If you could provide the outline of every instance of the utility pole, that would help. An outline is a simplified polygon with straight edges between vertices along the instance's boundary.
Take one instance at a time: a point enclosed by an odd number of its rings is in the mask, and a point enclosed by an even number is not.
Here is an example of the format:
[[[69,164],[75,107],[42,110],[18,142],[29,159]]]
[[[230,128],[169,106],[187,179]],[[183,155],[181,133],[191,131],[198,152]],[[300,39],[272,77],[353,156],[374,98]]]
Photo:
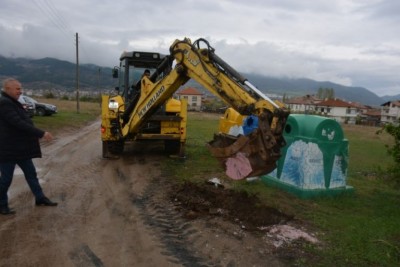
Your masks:
[[[78,115],[80,113],[79,98],[79,57],[78,40],[78,33],[76,33],[76,95],[77,107],[77,111]]]

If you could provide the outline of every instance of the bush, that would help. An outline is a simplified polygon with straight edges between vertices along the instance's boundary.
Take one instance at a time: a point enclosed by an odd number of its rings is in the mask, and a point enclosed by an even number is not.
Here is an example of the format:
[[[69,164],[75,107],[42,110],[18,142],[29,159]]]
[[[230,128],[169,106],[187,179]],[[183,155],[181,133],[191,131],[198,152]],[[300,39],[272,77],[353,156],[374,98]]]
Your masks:
[[[47,99],[54,99],[55,97],[53,93],[51,92],[47,92],[42,96],[45,97]]]
[[[386,145],[389,155],[391,155],[395,163],[392,167],[389,168],[389,171],[392,177],[396,182],[396,183],[400,184],[400,124],[396,125],[392,124],[386,124],[382,129],[377,132],[378,134],[383,132],[384,131],[391,135],[394,139],[394,145],[390,146]]]
[[[94,96],[83,96],[79,98],[81,100],[79,101],[86,102],[101,103],[101,95],[98,95]]]

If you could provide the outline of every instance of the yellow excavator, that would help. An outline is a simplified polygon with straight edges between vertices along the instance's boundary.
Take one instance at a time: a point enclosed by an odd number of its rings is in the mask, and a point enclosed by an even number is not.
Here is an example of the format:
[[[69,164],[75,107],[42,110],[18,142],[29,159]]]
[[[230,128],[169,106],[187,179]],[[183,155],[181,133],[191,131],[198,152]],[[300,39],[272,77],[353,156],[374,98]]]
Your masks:
[[[107,94],[102,96],[102,111],[101,134],[103,146],[103,158],[112,157],[122,152],[125,142],[147,139],[154,140],[164,140],[165,146],[183,156],[186,138],[187,104],[184,100],[175,100],[172,95],[189,80],[193,79],[227,104],[229,107],[220,121],[219,131],[207,145],[212,155],[220,161],[226,170],[227,175],[234,179],[239,179],[266,174],[275,169],[277,160],[282,156],[280,152],[285,143],[283,132],[289,112],[278,102],[273,101],[259,90],[227,63],[215,54],[215,50],[206,39],[200,38],[192,43],[190,39],[186,38],[182,40],[176,40],[170,47],[169,55],[145,52],[124,52],[120,58],[120,66],[114,68],[113,75],[119,78],[119,86],[114,94]],[[141,76],[143,70],[153,73],[149,76]]]

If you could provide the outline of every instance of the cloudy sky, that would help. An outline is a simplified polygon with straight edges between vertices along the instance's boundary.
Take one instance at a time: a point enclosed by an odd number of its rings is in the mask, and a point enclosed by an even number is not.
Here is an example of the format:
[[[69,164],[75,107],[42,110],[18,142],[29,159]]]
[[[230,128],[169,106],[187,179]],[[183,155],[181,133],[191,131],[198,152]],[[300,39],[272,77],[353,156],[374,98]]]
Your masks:
[[[75,33],[79,34],[80,63],[91,63],[109,67],[117,66],[120,53],[125,50],[157,51],[167,53],[170,45],[176,39],[187,37],[193,40],[201,37],[207,39],[216,50],[217,54],[240,72],[255,73],[272,76],[303,77],[321,81],[330,81],[344,85],[365,87],[380,96],[400,94],[400,1],[396,0],[199,0],[145,0],[119,0],[115,1],[103,0],[0,0],[0,55],[8,57],[27,57],[34,58],[53,57],[75,63]]]

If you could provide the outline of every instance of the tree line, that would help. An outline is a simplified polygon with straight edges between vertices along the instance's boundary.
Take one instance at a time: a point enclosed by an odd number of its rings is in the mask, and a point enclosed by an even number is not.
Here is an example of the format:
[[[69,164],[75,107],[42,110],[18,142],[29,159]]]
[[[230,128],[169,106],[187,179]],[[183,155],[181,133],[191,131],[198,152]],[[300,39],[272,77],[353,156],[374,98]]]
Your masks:
[[[333,88],[324,88],[320,87],[317,92],[316,96],[320,99],[334,99],[335,97],[335,92]]]

